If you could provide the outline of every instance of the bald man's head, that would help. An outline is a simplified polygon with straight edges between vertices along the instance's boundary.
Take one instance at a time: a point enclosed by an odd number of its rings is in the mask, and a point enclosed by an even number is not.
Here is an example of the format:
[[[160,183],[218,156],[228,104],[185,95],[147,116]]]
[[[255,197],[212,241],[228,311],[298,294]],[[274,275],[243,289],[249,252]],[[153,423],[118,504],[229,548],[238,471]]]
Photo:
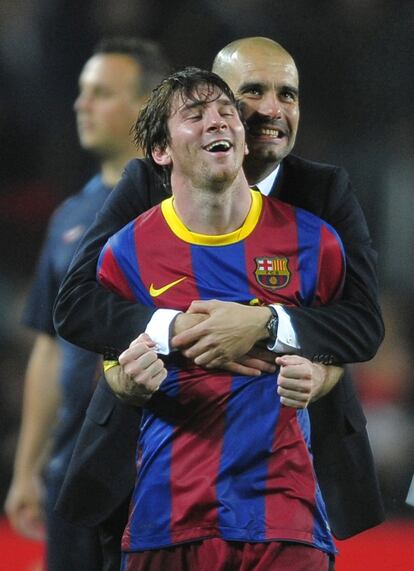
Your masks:
[[[261,57],[267,56],[279,60],[283,59],[290,62],[295,65],[293,58],[290,55],[280,44],[269,38],[263,37],[249,37],[236,40],[227,45],[218,53],[213,62],[212,71],[224,78],[227,82],[227,75],[230,77],[234,69],[234,65],[237,65],[241,60],[249,58],[255,54]]]
[[[267,176],[293,148],[295,142],[299,118],[299,106],[298,101],[299,87],[298,72],[292,56],[278,43],[268,38],[260,37],[250,37],[237,40],[224,47],[215,58],[213,65],[213,71],[225,79],[241,103],[243,116],[247,126],[247,141],[250,153],[246,159],[245,170],[250,183],[258,182]]]

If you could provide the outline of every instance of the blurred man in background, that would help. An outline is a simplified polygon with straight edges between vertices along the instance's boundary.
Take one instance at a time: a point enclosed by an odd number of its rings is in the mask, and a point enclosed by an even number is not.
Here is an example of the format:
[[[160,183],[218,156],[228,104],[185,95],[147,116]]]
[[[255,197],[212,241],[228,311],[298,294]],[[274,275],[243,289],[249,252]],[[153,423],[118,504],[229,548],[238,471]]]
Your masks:
[[[57,292],[81,237],[121,176],[124,165],[139,154],[130,136],[130,131],[140,109],[151,90],[168,71],[157,45],[134,38],[113,38],[101,42],[83,68],[79,81],[79,95],[74,105],[80,142],[83,148],[97,156],[100,166],[99,171],[79,193],[65,201],[55,213],[50,223],[23,318],[23,323],[35,330],[37,334],[27,368],[24,387],[23,415],[15,461],[13,478],[6,502],[6,512],[15,530],[25,536],[36,539],[47,538],[47,571],[102,570],[101,539],[103,549],[113,538],[105,527],[101,530],[80,528],[66,522],[52,511],[67,468],[84,415],[101,370],[101,359],[98,355],[74,346],[57,336],[53,327],[52,310]]]

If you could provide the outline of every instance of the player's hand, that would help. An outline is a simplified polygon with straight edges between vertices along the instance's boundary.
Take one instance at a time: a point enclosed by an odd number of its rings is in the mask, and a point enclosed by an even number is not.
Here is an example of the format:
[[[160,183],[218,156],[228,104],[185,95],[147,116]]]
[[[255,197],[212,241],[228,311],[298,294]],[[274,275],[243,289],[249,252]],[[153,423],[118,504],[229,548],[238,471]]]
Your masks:
[[[148,335],[144,333],[132,342],[127,350],[122,353],[119,357],[120,366],[109,369],[105,374],[108,382],[112,389],[120,398],[138,406],[143,406],[158,389],[160,385],[167,375],[163,361],[158,356],[154,349],[155,345]]]
[[[231,362],[225,363],[219,367],[221,368],[219,369],[227,371],[233,374],[239,375],[250,376],[259,376],[264,373],[272,373],[276,371],[275,365],[258,359],[250,358],[246,356],[241,358],[236,362]]]
[[[265,372],[275,372],[276,368],[274,361],[275,354],[262,348],[257,347],[253,347],[247,356],[241,357],[236,361],[232,362],[222,363],[220,369],[225,370],[233,374],[251,376],[259,376]],[[177,336],[209,318],[209,314],[195,313],[180,313],[174,320],[171,327],[171,333],[172,337]]]
[[[266,324],[270,317],[270,311],[267,307],[253,306],[248,306],[236,303],[212,300],[208,301],[193,301],[186,313],[193,314],[206,314],[208,318],[187,330],[174,336],[171,341],[172,347],[180,349],[187,358],[191,359],[198,365],[207,368],[222,368],[230,363],[236,363],[249,352],[255,343],[267,337]]]
[[[277,381],[277,389],[282,405],[289,406],[295,408],[305,408],[312,402],[323,396],[332,389],[341,377],[343,371],[340,367],[326,366],[318,363],[314,363],[303,357],[295,355],[285,355],[276,358],[276,364],[280,366],[280,369]]]
[[[252,376],[259,376],[264,373],[273,373],[276,371],[275,358],[276,356],[274,352],[270,351],[263,344],[256,344],[245,357],[241,357],[237,362],[224,363],[221,368],[226,370],[234,374]]]
[[[41,480],[38,475],[32,476],[26,475],[24,479],[14,479],[9,490],[5,503],[5,511],[13,529],[19,534],[29,539],[41,541],[45,539],[45,528],[42,501],[42,489]]]
[[[174,319],[171,325],[170,332],[170,336],[171,338],[176,336],[191,329],[196,325],[204,321],[209,317],[208,314],[196,313],[179,313]]]

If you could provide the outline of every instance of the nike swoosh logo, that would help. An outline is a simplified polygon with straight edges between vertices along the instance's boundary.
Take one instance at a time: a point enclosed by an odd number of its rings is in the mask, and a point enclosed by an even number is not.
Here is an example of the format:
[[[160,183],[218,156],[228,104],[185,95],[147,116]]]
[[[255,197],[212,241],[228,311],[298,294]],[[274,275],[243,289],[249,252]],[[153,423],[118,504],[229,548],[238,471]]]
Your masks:
[[[186,276],[183,277],[178,279],[160,288],[155,288],[153,284],[154,283],[151,283],[149,291],[151,297],[157,297],[161,295],[173,287],[181,282],[186,279]]]

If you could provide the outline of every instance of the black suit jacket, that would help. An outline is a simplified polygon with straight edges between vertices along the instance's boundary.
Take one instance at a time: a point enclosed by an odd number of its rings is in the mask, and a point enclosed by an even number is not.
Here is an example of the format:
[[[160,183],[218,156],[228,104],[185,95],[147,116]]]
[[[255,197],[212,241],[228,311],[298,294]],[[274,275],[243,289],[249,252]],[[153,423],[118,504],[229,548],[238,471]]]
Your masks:
[[[383,337],[383,324],[377,300],[376,261],[365,220],[344,169],[311,162],[290,155],[281,163],[282,170],[270,195],[313,212],[334,226],[343,240],[347,254],[347,270],[343,300],[325,308],[289,308],[289,312],[305,357],[324,363],[343,363],[367,360],[374,355]],[[98,285],[95,278],[96,263],[99,252],[108,237],[136,216],[167,196],[167,191],[145,161],[134,160],[128,164],[121,181],[113,191],[83,240],[61,287],[55,309],[55,324],[60,335],[72,342],[97,352],[113,349],[122,350],[144,329],[154,310],[124,301]],[[312,439],[316,470],[327,507],[332,529],[337,538],[346,538],[383,521],[383,509],[365,426],[366,420],[347,373],[338,386],[328,395],[310,407],[313,434]],[[91,402],[57,506],[59,513],[76,524],[95,525],[106,519],[131,492],[135,477],[134,454],[139,427],[139,411],[120,402],[102,379]]]

